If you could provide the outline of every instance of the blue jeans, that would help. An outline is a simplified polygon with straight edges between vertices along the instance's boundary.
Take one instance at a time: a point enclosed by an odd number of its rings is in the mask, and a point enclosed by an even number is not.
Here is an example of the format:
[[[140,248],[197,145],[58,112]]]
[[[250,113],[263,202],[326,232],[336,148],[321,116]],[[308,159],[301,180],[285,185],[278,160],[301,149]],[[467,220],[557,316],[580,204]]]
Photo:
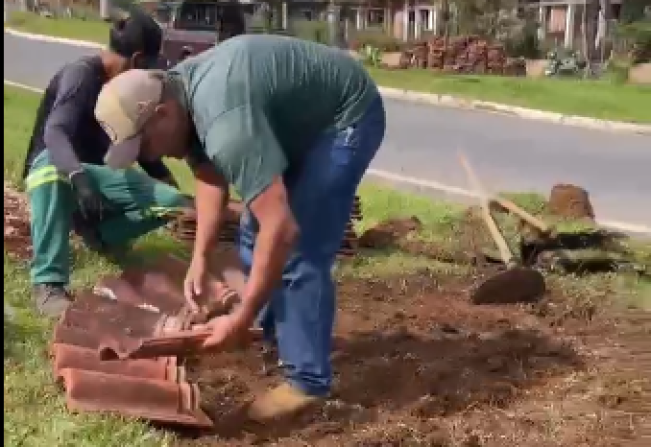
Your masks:
[[[357,123],[343,130],[325,133],[310,151],[300,168],[286,173],[284,178],[292,211],[300,228],[300,237],[284,269],[281,288],[276,290],[258,319],[267,337],[275,336],[285,375],[290,384],[310,395],[325,396],[330,390],[332,375],[330,360],[333,327],[336,310],[336,295],[332,271],[352,209],[357,188],[382,142],[386,130],[385,112],[382,100],[379,95]],[[239,246],[241,259],[248,274],[251,265],[258,224],[248,210],[242,217]]]

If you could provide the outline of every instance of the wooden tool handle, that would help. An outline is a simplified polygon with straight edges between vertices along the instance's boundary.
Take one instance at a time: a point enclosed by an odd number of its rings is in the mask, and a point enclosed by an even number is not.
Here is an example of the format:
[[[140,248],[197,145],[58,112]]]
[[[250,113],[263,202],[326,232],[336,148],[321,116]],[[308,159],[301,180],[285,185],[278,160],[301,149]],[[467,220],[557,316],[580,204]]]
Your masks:
[[[544,222],[538,218],[532,215],[523,209],[513,202],[503,197],[495,196],[490,199],[494,202],[498,204],[503,208],[512,213],[516,215],[521,219],[542,233],[546,234],[550,232],[550,227]]]
[[[469,181],[479,197],[480,204],[482,211],[482,215],[491,235],[499,250],[501,257],[506,266],[511,264],[513,260],[513,256],[501,232],[491,214],[488,199],[484,190],[479,180],[475,174],[469,162],[463,153],[459,153],[459,159],[467,174]]]

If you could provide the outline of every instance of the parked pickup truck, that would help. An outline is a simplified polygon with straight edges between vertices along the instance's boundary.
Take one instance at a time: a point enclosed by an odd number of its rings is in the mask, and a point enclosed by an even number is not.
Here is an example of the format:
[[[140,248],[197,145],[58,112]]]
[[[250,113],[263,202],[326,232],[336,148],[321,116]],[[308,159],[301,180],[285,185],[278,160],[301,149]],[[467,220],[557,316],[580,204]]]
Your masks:
[[[171,67],[190,55],[199,53],[228,38],[246,32],[246,23],[244,13],[247,5],[243,5],[236,1],[196,1],[166,2],[159,3],[154,14],[163,29],[163,37],[162,54],[167,61],[167,66]]]

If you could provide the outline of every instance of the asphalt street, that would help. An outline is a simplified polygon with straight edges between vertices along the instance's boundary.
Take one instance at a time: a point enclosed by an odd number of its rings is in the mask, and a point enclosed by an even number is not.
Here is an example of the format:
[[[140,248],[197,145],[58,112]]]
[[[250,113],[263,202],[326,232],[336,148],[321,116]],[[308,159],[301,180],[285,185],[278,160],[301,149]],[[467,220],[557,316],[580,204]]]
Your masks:
[[[373,169],[419,180],[435,182],[454,187],[467,188],[464,172],[458,164],[456,154],[460,149],[467,153],[484,182],[493,190],[528,190],[548,194],[554,183],[571,183],[580,185],[589,191],[599,219],[651,226],[651,137],[639,135],[590,130],[478,111],[454,109],[387,99],[388,132],[384,143],[373,165]],[[65,63],[97,50],[58,43],[52,43],[16,37],[4,33],[4,79],[39,88],[45,87],[51,76]]]

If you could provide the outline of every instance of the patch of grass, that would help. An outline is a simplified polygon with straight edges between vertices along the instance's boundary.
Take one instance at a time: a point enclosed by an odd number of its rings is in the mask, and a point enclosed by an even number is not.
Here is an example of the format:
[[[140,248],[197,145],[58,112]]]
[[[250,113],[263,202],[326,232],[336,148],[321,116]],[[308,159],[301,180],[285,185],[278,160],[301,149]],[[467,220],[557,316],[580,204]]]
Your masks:
[[[40,99],[40,95],[24,90],[5,86],[4,91],[4,110],[11,113],[4,113],[4,146],[5,150],[3,155],[5,180],[10,182],[15,185],[22,183],[22,175],[24,158],[28,147],[34,123],[35,110],[37,109]]]
[[[403,218],[417,216],[424,226],[433,232],[440,230],[445,231],[449,230],[457,223],[460,213],[465,209],[461,206],[450,202],[435,201],[423,196],[407,194],[368,182],[362,184],[359,190],[359,194],[362,200],[364,219],[360,224],[358,230],[363,231],[390,218]]]
[[[620,82],[574,80],[570,79],[534,79],[483,75],[479,76],[438,74],[428,70],[387,70],[369,67],[368,71],[379,85],[395,88],[438,94],[447,94],[463,98],[489,101],[566,114],[613,120],[647,123],[651,123],[651,110],[648,106],[651,101],[651,89],[645,86],[627,85]],[[106,22],[92,19],[45,18],[32,13],[16,12],[11,14],[6,25],[20,31],[66,38],[86,40],[103,44],[107,42],[109,26]]]
[[[416,256],[396,250],[363,250],[359,255],[341,262],[337,266],[337,274],[344,278],[352,277],[359,278],[372,278],[394,276],[400,274],[416,274],[423,271],[429,271],[446,277],[461,275],[468,272],[468,267],[449,263],[441,262],[422,256]]]
[[[503,192],[498,195],[511,201],[532,215],[538,215],[543,214],[546,210],[547,204],[547,200],[542,194],[534,192]]]
[[[85,20],[78,18],[48,18],[29,12],[15,12],[11,13],[5,26],[12,28],[16,30],[30,33],[47,35],[51,36],[96,42],[102,44],[106,43],[108,39],[109,24],[103,21],[89,18]]]
[[[651,101],[651,90],[648,86],[622,84],[605,81],[593,81],[566,79],[539,79],[492,76],[467,76],[435,74],[427,70],[385,70],[377,68],[367,68],[374,78],[381,86],[439,94],[448,94],[464,98],[488,101],[566,114],[613,120],[646,123],[651,123],[651,110],[648,106]]]

